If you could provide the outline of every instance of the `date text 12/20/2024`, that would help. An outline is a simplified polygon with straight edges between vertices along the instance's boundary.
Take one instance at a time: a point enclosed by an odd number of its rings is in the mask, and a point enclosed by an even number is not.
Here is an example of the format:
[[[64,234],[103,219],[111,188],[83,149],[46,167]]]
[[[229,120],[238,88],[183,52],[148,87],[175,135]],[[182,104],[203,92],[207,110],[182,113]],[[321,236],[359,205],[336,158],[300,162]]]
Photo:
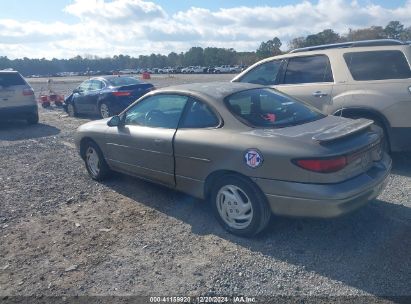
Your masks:
[[[256,303],[258,302],[255,297],[239,296],[228,297],[222,296],[223,297],[215,296],[209,296],[187,297],[182,297],[179,296],[175,297],[150,297],[150,303]]]

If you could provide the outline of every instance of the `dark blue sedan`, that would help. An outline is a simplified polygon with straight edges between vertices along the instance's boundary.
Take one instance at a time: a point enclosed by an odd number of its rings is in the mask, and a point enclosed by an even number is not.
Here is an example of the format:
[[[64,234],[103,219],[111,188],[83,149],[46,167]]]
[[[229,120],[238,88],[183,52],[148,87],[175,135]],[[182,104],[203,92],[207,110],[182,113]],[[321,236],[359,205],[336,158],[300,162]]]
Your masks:
[[[75,116],[79,114],[97,114],[103,118],[110,117],[119,113],[141,96],[154,89],[153,84],[142,82],[133,77],[123,76],[114,76],[105,76],[92,78],[85,81],[68,96],[65,100],[64,108],[70,116]]]

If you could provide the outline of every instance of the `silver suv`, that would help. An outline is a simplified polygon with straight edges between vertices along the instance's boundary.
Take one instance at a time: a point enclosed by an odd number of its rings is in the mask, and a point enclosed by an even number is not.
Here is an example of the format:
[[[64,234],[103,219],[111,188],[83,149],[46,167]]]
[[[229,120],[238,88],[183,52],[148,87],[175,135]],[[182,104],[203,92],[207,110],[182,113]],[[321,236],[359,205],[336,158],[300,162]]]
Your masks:
[[[17,71],[4,70],[0,70],[0,120],[19,119],[24,119],[30,124],[36,124],[39,120],[37,103],[35,99],[34,92],[31,87]]]
[[[394,151],[411,150],[411,45],[395,40],[369,40],[311,47],[294,50],[287,54],[265,59],[253,65],[232,80],[234,82],[248,82],[269,85],[281,91],[305,101],[326,113],[352,118],[364,117],[372,120],[384,130],[386,148]]]

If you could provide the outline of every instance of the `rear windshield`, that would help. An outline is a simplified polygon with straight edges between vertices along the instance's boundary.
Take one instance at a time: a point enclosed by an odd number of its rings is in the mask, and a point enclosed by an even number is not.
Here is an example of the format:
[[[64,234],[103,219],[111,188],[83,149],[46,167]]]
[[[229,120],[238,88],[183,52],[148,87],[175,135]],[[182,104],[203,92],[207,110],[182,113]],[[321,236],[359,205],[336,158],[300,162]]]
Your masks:
[[[389,50],[385,51],[378,51],[356,52],[345,53],[344,58],[351,73],[354,80],[362,81],[369,80],[399,79],[406,79],[411,77],[411,72],[410,67],[403,53],[397,50]]]
[[[26,83],[20,74],[16,73],[0,73],[0,86],[5,87],[7,87],[17,85],[25,85]]]
[[[326,116],[308,105],[272,89],[266,88],[260,89],[253,89],[239,92],[231,95],[225,98],[225,103],[228,108],[235,117],[244,123],[253,127],[278,128],[301,124],[320,119]]]
[[[135,78],[133,77],[114,77],[116,78],[112,78],[108,79],[109,83],[113,86],[118,87],[116,86],[121,86],[132,85],[141,84],[141,82]]]

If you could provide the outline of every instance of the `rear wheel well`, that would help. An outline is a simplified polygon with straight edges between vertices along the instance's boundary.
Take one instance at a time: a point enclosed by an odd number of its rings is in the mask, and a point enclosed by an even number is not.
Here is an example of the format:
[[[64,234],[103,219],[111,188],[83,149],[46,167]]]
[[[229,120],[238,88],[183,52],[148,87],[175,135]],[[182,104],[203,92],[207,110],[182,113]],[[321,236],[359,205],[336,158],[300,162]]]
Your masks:
[[[238,172],[229,170],[221,170],[210,173],[207,177],[204,184],[204,196],[205,200],[209,200],[214,184],[217,180],[223,176],[234,176],[239,177],[251,183],[256,185],[259,190],[259,187],[248,177]]]
[[[352,108],[347,108],[349,109],[345,109],[339,110],[333,114],[336,116],[340,116],[348,118],[365,118],[369,119],[374,120],[375,123],[383,128],[384,134],[386,137],[389,144],[390,140],[389,131],[390,125],[388,121],[384,115],[379,112],[370,109]]]

